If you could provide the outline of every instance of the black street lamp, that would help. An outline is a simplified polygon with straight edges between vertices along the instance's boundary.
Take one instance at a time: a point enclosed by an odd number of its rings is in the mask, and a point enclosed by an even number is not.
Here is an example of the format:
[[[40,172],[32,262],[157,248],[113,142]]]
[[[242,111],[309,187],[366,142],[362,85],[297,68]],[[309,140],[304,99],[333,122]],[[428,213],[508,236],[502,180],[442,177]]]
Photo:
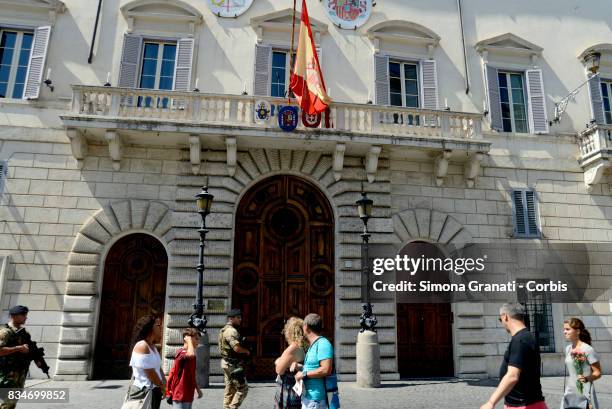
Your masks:
[[[372,311],[372,306],[370,302],[370,284],[369,261],[369,242],[370,234],[367,228],[367,224],[372,215],[373,201],[367,197],[366,192],[361,192],[361,198],[356,203],[358,207],[358,214],[364,225],[363,233],[361,235],[362,239],[361,252],[361,262],[362,274],[365,278],[366,287],[365,288],[365,304],[362,304],[363,311],[360,318],[361,332],[368,331],[376,332],[375,327],[377,323],[377,320]]]
[[[203,285],[204,265],[204,251],[206,234],[210,231],[206,227],[206,217],[210,212],[214,196],[208,192],[208,186],[203,186],[201,192],[195,196],[196,200],[197,209],[202,219],[202,224],[198,232],[200,236],[199,253],[199,259],[196,268],[198,276],[196,302],[194,305],[194,312],[190,317],[188,322],[189,326],[197,329],[201,335],[201,339],[196,351],[197,365],[197,382],[200,387],[208,387],[209,383],[208,379],[210,354],[209,345],[209,338],[206,330],[207,320],[204,314]]]

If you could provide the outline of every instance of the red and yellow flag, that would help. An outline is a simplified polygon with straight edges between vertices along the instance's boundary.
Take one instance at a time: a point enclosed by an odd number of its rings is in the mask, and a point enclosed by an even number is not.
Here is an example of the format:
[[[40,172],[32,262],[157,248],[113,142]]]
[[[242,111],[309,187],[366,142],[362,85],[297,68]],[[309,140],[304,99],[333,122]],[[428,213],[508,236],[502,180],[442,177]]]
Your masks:
[[[327,109],[331,102],[330,98],[327,94],[326,89],[317,54],[306,6],[306,0],[302,0],[301,20],[297,51],[295,59],[294,69],[291,76],[290,88],[298,101],[300,108],[307,113],[311,115],[323,112]]]

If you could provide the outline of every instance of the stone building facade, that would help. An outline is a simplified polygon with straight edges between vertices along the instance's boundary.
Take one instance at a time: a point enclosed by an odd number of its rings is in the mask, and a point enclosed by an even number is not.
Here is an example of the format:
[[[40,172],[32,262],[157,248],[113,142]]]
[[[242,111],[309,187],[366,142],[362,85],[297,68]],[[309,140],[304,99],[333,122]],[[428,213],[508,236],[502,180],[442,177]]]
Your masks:
[[[612,242],[612,181],[607,172],[611,125],[607,78],[612,79],[611,8],[602,1],[587,7],[578,1],[518,1],[500,7],[484,0],[465,2],[461,15],[454,2],[379,1],[366,24],[354,30],[339,28],[327,19],[324,2],[308,2],[326,83],[333,99],[329,121],[287,133],[278,128],[274,111],[287,100],[274,95],[285,88],[291,23],[291,1],[255,2],[243,15],[227,19],[213,14],[205,0],[115,0],[103,2],[96,29],[96,9],[77,0],[0,1],[0,35],[13,42],[0,51],[12,55],[0,83],[0,160],[2,164],[0,215],[0,297],[4,314],[10,305],[25,304],[31,308],[28,328],[46,349],[55,379],[101,378],[122,359],[109,363],[103,346],[112,342],[118,355],[125,354],[134,317],[150,307],[164,310],[164,354],[168,365],[194,307],[199,220],[193,197],[205,183],[215,198],[208,224],[204,297],[211,334],[223,325],[227,309],[240,305],[261,332],[253,338],[262,357],[276,349],[278,324],[291,312],[321,311],[337,352],[336,364],[342,380],[355,377],[355,341],[359,325],[361,224],[354,204],[363,188],[374,201],[374,214],[369,223],[373,243],[444,243],[501,240]],[[406,316],[436,314],[435,327],[419,329],[449,336],[437,344],[452,361],[447,374],[463,377],[494,377],[509,338],[497,322],[498,304],[459,303],[438,307],[376,303],[383,379],[420,375],[402,366],[411,350],[435,341],[415,338]],[[549,332],[543,360],[545,374],[562,374],[563,318],[579,315],[590,329],[605,372],[612,366],[612,306],[605,260],[599,284],[608,292],[595,302],[542,305]],[[259,193],[279,203],[274,209],[295,214],[296,232],[308,225],[307,243],[274,237],[274,215],[257,215]],[[552,123],[555,103],[588,79],[586,67],[590,50],[601,54],[600,71],[569,103],[559,123]],[[220,377],[215,336],[211,336],[212,379]],[[271,118],[257,118],[257,107],[272,109]],[[249,231],[249,211],[263,230]],[[151,271],[161,272],[154,284],[147,280]],[[21,64],[15,49],[29,57]],[[132,283],[124,295],[121,280]],[[304,264],[291,265],[292,256]]]

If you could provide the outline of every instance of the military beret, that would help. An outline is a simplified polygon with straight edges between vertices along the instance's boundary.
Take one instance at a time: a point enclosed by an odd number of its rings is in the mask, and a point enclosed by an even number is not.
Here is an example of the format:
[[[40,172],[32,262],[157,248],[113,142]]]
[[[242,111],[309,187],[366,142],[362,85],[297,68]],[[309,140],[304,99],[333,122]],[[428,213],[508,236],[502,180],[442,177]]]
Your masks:
[[[235,308],[230,310],[227,316],[230,317],[234,317],[241,316],[242,314],[240,309]]]
[[[28,307],[20,305],[18,305],[11,308],[10,307],[9,314],[12,315],[27,314],[29,311]]]

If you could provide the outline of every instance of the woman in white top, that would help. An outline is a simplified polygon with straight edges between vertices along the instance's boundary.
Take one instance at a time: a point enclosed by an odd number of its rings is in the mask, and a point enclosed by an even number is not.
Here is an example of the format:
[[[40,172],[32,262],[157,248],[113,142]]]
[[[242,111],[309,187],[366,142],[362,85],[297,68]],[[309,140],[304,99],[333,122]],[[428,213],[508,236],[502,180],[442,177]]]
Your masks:
[[[161,320],[158,316],[152,315],[146,315],[138,320],[135,327],[133,340],[134,346],[131,357],[130,365],[133,369],[134,380],[130,392],[130,399],[138,399],[144,397],[149,390],[151,390],[152,396],[152,409],[159,409],[164,391],[166,380],[161,367],[162,363],[161,357],[155,345],[160,343],[162,338],[162,325]]]
[[[576,318],[572,318],[564,321],[564,333],[565,339],[572,343],[566,347],[565,363],[567,370],[566,388],[564,394],[561,404],[560,409],[580,407],[584,407],[588,397],[593,409],[599,409],[594,387],[594,382],[601,377],[601,369],[598,356],[596,352],[591,346],[591,336],[580,319]],[[586,354],[586,361],[581,363],[581,375],[577,371],[572,358],[572,352],[578,352]],[[580,382],[582,391],[579,390],[578,384]]]

